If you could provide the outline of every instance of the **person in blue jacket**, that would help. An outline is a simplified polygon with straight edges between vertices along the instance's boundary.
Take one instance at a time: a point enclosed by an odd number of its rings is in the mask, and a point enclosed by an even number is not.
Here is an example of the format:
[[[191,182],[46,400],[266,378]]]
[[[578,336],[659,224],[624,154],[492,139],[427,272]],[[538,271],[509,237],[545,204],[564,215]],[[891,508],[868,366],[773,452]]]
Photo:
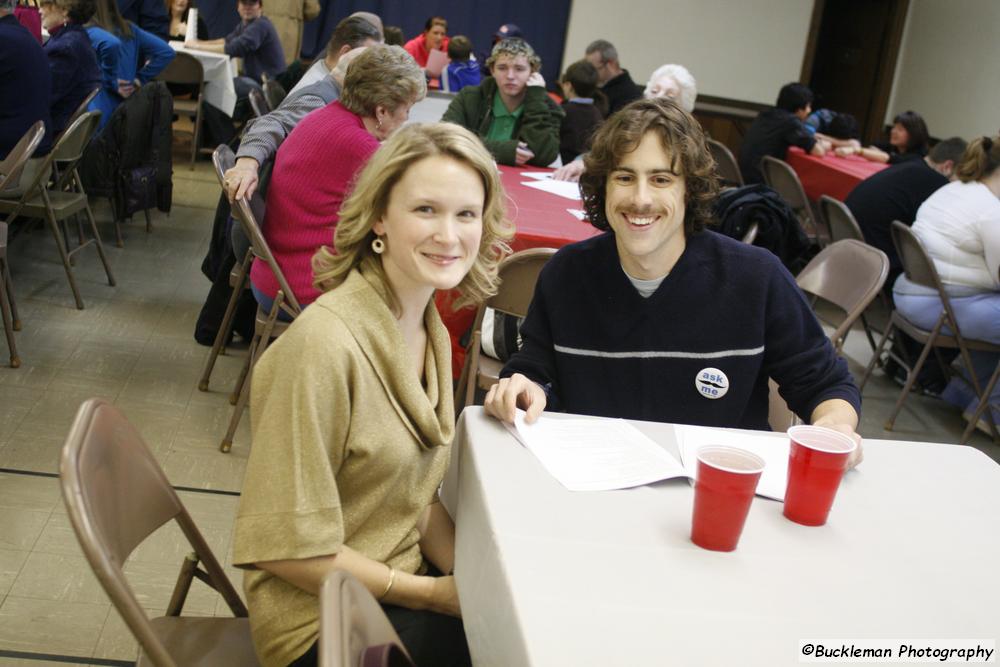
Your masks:
[[[43,26],[51,35],[44,47],[50,70],[52,83],[50,109],[53,136],[60,133],[65,127],[71,116],[83,101],[101,82],[101,75],[96,56],[84,27],[85,23],[90,20],[95,10],[94,0],[43,0],[40,5]]]
[[[102,111],[101,129],[106,125],[117,106],[137,89],[157,76],[175,57],[175,52],[166,42],[122,17],[114,0],[96,0],[96,12],[87,30],[95,51],[99,55],[117,50],[116,58],[99,58],[103,73],[101,91],[89,107]]]

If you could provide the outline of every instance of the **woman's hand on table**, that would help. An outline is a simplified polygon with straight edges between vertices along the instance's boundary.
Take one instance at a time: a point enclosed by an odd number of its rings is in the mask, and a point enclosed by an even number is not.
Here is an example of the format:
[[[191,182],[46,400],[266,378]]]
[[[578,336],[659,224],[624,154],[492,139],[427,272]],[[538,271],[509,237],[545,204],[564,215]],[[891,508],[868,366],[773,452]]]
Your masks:
[[[530,423],[535,422],[546,406],[546,394],[538,384],[518,372],[510,377],[502,379],[489,390],[485,399],[484,406],[486,413],[506,423],[513,423],[517,407],[526,410],[525,422]]]
[[[237,199],[245,197],[250,199],[258,187],[258,165],[255,159],[248,157],[238,157],[235,166],[224,173],[224,185],[227,196],[231,204]]]
[[[553,174],[553,179],[565,181],[578,182],[584,170],[584,165],[583,161],[578,159],[571,162],[557,169]]]
[[[860,145],[856,146],[842,146],[835,149],[835,153],[839,156],[843,157],[847,156],[856,155],[860,153],[861,149]]]

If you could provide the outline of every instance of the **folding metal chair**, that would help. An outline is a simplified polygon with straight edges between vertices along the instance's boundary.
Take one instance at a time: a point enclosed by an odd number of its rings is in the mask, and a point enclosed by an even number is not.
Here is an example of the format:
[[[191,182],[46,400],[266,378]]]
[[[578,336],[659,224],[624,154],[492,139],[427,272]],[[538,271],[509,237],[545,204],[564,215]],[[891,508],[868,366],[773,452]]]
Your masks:
[[[271,108],[263,92],[255,88],[250,90],[249,95],[249,101],[254,115],[258,118],[270,113]]]
[[[727,146],[718,141],[711,139],[707,139],[707,144],[711,154],[715,160],[717,167],[716,172],[725,185],[731,185],[737,187],[742,187],[744,183],[737,161]]]
[[[892,430],[896,418],[912,388],[927,358],[933,349],[937,362],[947,374],[951,368],[941,360],[937,347],[959,349],[959,354],[969,373],[969,383],[980,402],[980,407],[989,400],[981,389],[969,352],[973,350],[1000,354],[1000,345],[969,339],[963,336],[951,305],[950,299],[937,272],[932,260],[910,227],[898,221],[894,221],[890,230],[906,276],[910,282],[936,290],[942,303],[942,311],[935,324],[930,330],[922,329],[899,313],[898,309],[892,312],[889,323],[866,370],[859,387],[863,389],[883,351],[907,370],[906,382],[894,407],[885,424],[885,430]],[[903,356],[899,356],[891,349],[886,349],[887,342],[894,341],[895,332],[903,332],[924,346],[916,362],[911,364],[902,345],[895,346]],[[997,443],[1000,439],[990,411],[988,420],[992,436]],[[971,433],[971,429],[967,429],[963,442]]]
[[[320,593],[319,667],[357,667],[362,666],[413,667],[413,663],[395,630],[379,604],[372,595],[355,577],[341,570],[335,570],[324,578]]]
[[[3,199],[4,192],[0,192],[0,212],[9,214],[7,220],[8,226],[20,216],[45,219],[55,240],[78,309],[83,309],[84,305],[77,286],[71,265],[71,257],[90,244],[95,245],[105,270],[109,285],[115,286],[115,280],[107,259],[97,226],[76,167],[97,127],[100,117],[100,111],[85,112],[66,130],[44,161],[35,177],[17,200]],[[79,244],[72,250],[68,249],[67,240],[58,223],[82,212],[86,214],[93,238],[84,241],[83,225],[78,222]],[[58,165],[60,174],[51,188],[47,186],[54,165]]]
[[[247,609],[142,438],[117,407],[101,399],[90,399],[80,407],[63,449],[60,467],[60,482],[66,510],[82,550],[98,580],[141,647],[138,666],[174,667],[183,666],[250,666],[259,664],[252,645]],[[193,551],[184,561],[165,616],[150,620],[142,609],[123,570],[128,557],[149,535],[172,520],[176,522]],[[194,578],[206,583],[224,598],[235,618],[221,618],[180,616]]]
[[[488,307],[510,317],[524,318],[533,296],[539,273],[550,258],[555,254],[556,250],[551,248],[535,248],[515,253],[505,258],[499,266],[500,287],[498,293],[479,305],[472,329],[472,336],[467,350],[465,364],[456,387],[455,402],[456,420],[464,406],[473,404],[477,389],[487,390],[497,382],[503,363],[481,353],[483,320]]]
[[[235,406],[227,432],[220,446],[220,451],[227,452],[231,451],[232,440],[248,400],[253,366],[265,351],[269,341],[277,337],[286,330],[290,322],[278,320],[279,313],[283,312],[293,320],[301,313],[302,308],[288,284],[262,233],[258,221],[263,219],[265,202],[258,189],[249,201],[245,198],[236,200],[232,213],[240,223],[244,232],[250,241],[253,257],[266,263],[279,284],[279,288],[270,311],[266,312],[258,306],[255,318],[254,332],[249,349],[248,357],[230,400]],[[226,164],[234,164],[236,158],[228,146],[220,145],[212,156],[218,173]]]
[[[842,202],[827,195],[822,195],[819,200],[820,213],[830,234],[831,241],[835,242],[844,239],[854,239],[865,243],[861,229],[849,208]]]
[[[271,109],[276,109],[288,94],[278,81],[272,79],[266,78],[263,83],[262,87],[264,92],[265,97]]]
[[[194,125],[191,148],[190,169],[194,168],[195,159],[199,151],[211,153],[214,149],[206,148],[200,148],[200,137],[202,122],[202,113],[204,86],[204,70],[200,61],[189,53],[178,51],[176,56],[160,74],[157,78],[167,83],[173,83],[197,86],[197,93],[192,100],[174,98],[174,113],[191,117]]]
[[[802,184],[794,170],[787,162],[770,156],[763,156],[760,167],[765,183],[777,192],[786,201],[796,214],[805,233],[811,241],[822,244],[823,239],[820,231],[820,227],[815,218],[809,201],[804,191]]]

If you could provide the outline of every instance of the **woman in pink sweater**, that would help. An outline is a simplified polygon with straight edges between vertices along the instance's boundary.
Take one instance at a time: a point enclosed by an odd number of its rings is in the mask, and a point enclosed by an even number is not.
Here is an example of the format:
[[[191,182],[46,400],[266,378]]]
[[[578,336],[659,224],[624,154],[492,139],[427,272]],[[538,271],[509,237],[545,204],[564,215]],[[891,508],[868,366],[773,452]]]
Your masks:
[[[321,293],[312,286],[311,258],[322,245],[328,244],[338,221],[341,204],[350,192],[354,177],[384,140],[407,120],[410,107],[427,94],[424,76],[407,52],[397,46],[376,45],[369,48],[352,62],[347,71],[340,99],[307,115],[282,144],[277,154],[268,192],[263,234],[297,300],[304,306],[315,300]],[[256,259],[251,270],[251,286],[258,303],[269,311],[279,287],[267,264]]]

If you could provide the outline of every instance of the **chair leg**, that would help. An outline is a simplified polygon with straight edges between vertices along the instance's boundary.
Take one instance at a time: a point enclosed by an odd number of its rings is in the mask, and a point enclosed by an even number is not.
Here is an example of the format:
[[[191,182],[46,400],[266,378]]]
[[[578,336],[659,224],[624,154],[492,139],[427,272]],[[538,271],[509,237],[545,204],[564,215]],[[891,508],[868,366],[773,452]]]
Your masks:
[[[922,351],[913,367],[909,369],[904,387],[899,396],[893,410],[885,424],[885,430],[891,431],[895,421],[902,406],[916,382],[918,375],[930,352],[942,326],[942,320],[939,319]]]
[[[990,406],[990,402],[989,398],[1000,376],[1000,361],[997,366],[980,400],[976,410],[972,416],[963,434],[959,444],[965,445],[970,437],[984,411]],[[996,429],[993,425],[994,437],[994,441],[996,441]],[[992,422],[992,413],[990,416]]]
[[[10,354],[10,367],[14,368],[18,368],[21,363],[17,352],[14,334],[10,304],[8,301],[8,295],[7,284],[5,278],[5,263],[0,260],[4,265],[0,267],[0,319],[2,319],[3,326]]]
[[[864,313],[860,313],[860,318],[864,332],[873,351],[873,353],[877,346],[871,331],[872,328],[865,317]]]
[[[4,282],[8,306],[9,306],[12,318],[12,327],[14,331],[21,331],[22,325],[17,310],[16,302],[13,291],[13,285],[8,265],[6,260],[0,260],[0,272],[3,272],[0,276],[0,281]]]
[[[146,232],[151,234],[152,228],[152,223],[150,214],[148,209],[144,209],[144,213],[146,222]]]
[[[66,249],[63,237],[58,224],[53,215],[51,210],[46,206],[46,219],[49,224],[50,230],[56,242],[68,281],[75,300],[77,309],[81,310],[84,309],[84,304],[78,289]]]
[[[885,346],[891,335],[894,329],[894,325],[890,321],[874,352],[871,360],[866,368],[865,372],[859,385],[859,392],[863,392],[865,386],[870,377],[872,372],[876,365],[880,363],[880,358]]]
[[[209,380],[218,356],[222,351],[231,331],[236,308],[246,283],[249,264],[252,259],[252,254],[248,251],[241,267],[238,283],[234,288],[226,309],[223,320],[218,331],[201,377],[198,387],[200,391],[208,391]]]
[[[94,241],[101,260],[104,266],[109,286],[115,286],[116,282],[106,256],[101,238],[97,227],[96,222],[88,203],[85,207],[86,214],[88,218],[92,232],[94,236]]]
[[[199,138],[201,127],[201,115],[202,117],[200,106],[196,112],[194,119],[194,127],[192,141],[190,168],[192,170],[194,169],[195,161],[199,146]]]

